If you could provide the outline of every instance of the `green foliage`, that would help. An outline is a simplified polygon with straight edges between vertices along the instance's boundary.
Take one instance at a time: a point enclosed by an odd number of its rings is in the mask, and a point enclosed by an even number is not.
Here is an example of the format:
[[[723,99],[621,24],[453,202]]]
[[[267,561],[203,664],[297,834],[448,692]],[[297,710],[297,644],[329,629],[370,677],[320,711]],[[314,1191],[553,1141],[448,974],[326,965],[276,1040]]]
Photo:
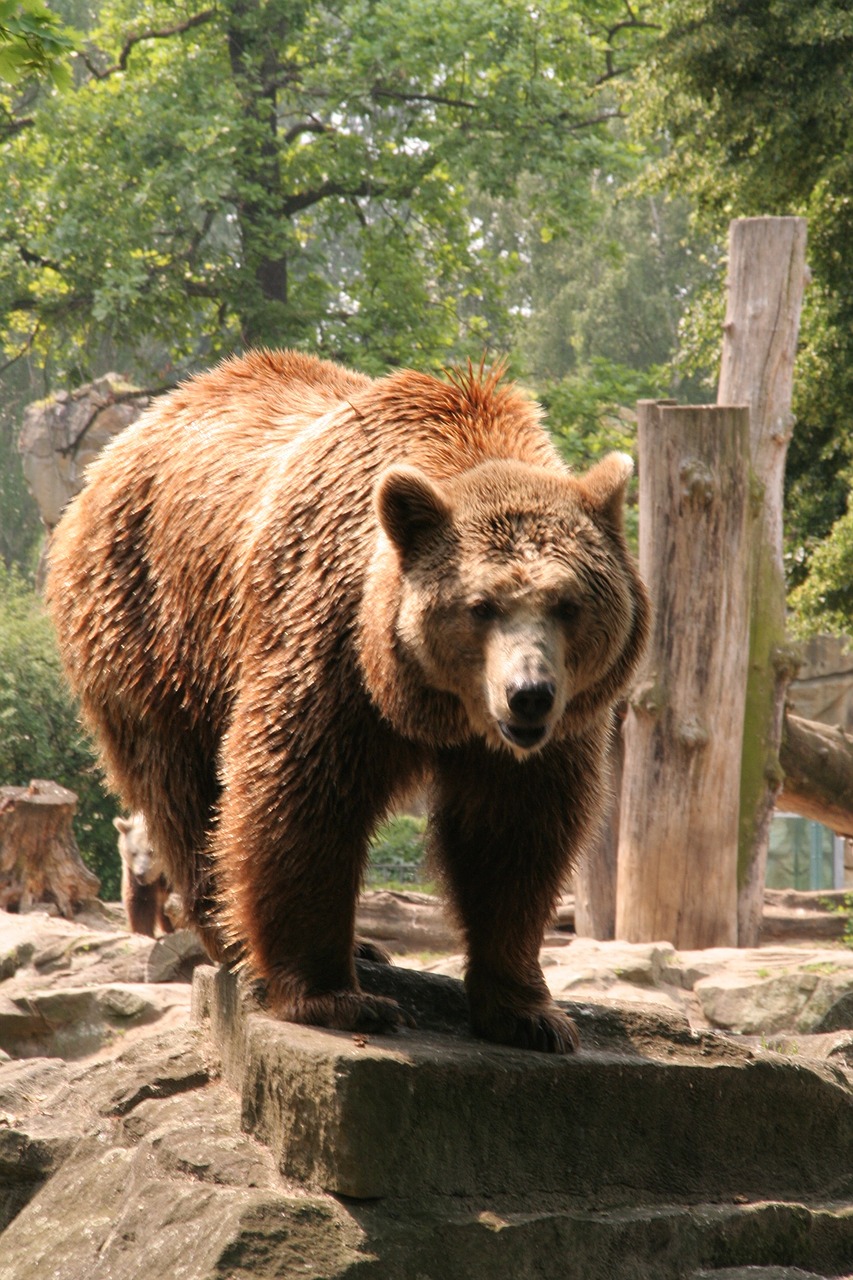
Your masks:
[[[371,842],[367,875],[370,887],[405,888],[431,892],[434,886],[423,878],[424,843],[426,819],[403,814],[395,816],[382,824]]]
[[[831,912],[846,917],[844,934],[842,941],[846,947],[853,948],[853,893],[845,893],[840,902],[832,900],[824,900],[821,905]],[[811,966],[803,966],[808,969]]]
[[[18,566],[26,575],[35,576],[44,533],[36,502],[27,485],[17,444],[26,404],[44,397],[44,388],[32,375],[26,360],[15,363],[0,375],[0,561],[8,568]]]
[[[558,382],[545,384],[539,396],[547,415],[547,425],[563,457],[574,468],[580,471],[587,469],[612,449],[636,455],[636,421],[634,409],[638,399],[660,398],[667,374],[663,369],[653,369],[642,372],[609,361],[601,357],[593,357],[585,367]],[[636,548],[638,537],[638,513],[635,483],[630,491],[626,513],[626,528],[630,542]]]
[[[795,606],[813,610],[826,600],[826,624],[837,625],[848,607],[844,583],[827,578],[846,564],[846,548],[817,555],[825,536],[846,538],[843,516],[853,470],[853,441],[849,413],[853,384],[853,259],[849,251],[853,226],[853,135],[848,124],[853,93],[853,9],[845,0],[669,0],[660,9],[666,30],[638,77],[631,103],[636,126],[666,139],[657,177],[669,190],[684,192],[693,201],[708,235],[724,245],[727,225],[732,216],[804,214],[809,220],[809,261],[814,278],[806,294],[793,404],[797,425],[788,455],[786,486],[786,557],[791,583],[802,585],[813,570],[817,575],[814,588],[794,593]],[[718,329],[704,348],[719,346]],[[703,325],[693,325],[694,340]],[[712,322],[705,318],[706,339]]]
[[[530,371],[539,379],[552,379],[583,370],[595,358],[638,371],[657,368],[657,377],[678,353],[680,321],[691,298],[709,276],[707,259],[689,228],[687,203],[637,191],[629,170],[626,183],[597,183],[590,198],[596,215],[592,223],[557,234],[540,225],[538,240],[532,244],[531,292],[526,302],[528,317],[519,327],[519,349]],[[693,394],[675,363],[657,389],[659,395],[677,387],[680,394]]]
[[[34,570],[43,532],[36,505],[26,485],[20,458],[16,446],[17,424],[7,405],[0,406],[0,563],[10,568],[14,565]]]
[[[529,173],[544,183],[551,229],[583,217],[594,174],[619,169],[626,145],[613,126],[620,107],[612,85],[649,39],[641,6],[635,13],[616,0],[581,5],[557,0],[532,8],[523,0],[265,0],[228,0],[214,9],[195,10],[183,0],[105,0],[77,61],[74,89],[60,96],[45,90],[33,105],[30,124],[8,137],[0,165],[0,336],[10,354],[29,348],[60,377],[91,377],[105,341],[142,349],[156,333],[162,351],[151,354],[154,373],[190,366],[245,343],[306,347],[372,371],[402,362],[429,367],[508,342],[510,319],[500,295],[517,265],[496,254],[468,217],[473,193],[507,200]]]
[[[652,369],[643,373],[600,357],[594,357],[580,372],[568,375],[559,382],[546,384],[539,396],[547,412],[549,428],[567,461],[578,469],[587,468],[609,451],[615,449],[632,453],[636,440],[636,427],[633,410],[638,399],[659,398],[665,378],[663,371]]]
[[[16,86],[32,78],[45,77],[56,87],[67,87],[70,83],[70,73],[65,62],[75,48],[74,36],[41,0],[0,0],[0,80]]]
[[[19,575],[0,567],[0,781],[3,785],[26,786],[34,778],[49,779],[69,788],[79,796],[74,828],[84,861],[101,878],[101,896],[118,897],[120,870],[112,819],[118,811],[115,800],[107,794],[91,748],[80,728],[76,711],[63,676],[52,628],[35,594]]]
[[[809,574],[802,583],[791,592],[791,604],[795,611],[796,628],[800,635],[814,634],[820,631],[828,631],[838,635],[848,635],[853,627],[853,513],[847,513],[833,524],[829,537],[814,548],[811,557]]]

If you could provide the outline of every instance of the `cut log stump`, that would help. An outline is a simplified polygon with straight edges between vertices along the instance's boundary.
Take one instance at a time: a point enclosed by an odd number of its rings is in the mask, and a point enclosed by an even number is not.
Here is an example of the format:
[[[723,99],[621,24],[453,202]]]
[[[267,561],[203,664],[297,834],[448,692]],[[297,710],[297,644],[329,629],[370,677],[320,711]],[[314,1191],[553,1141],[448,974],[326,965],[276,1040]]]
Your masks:
[[[33,780],[28,787],[0,786],[0,908],[15,912],[41,902],[53,902],[64,917],[70,918],[81,903],[96,897],[100,886],[99,879],[83,864],[72,828],[72,820],[77,804],[77,795],[52,781]]]

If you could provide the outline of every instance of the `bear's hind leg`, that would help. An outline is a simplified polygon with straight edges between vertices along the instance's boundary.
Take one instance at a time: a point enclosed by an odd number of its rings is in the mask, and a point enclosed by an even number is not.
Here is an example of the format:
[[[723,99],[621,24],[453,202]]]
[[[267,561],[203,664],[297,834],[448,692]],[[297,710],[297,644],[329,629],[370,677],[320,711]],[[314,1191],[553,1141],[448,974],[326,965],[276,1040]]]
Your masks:
[[[159,711],[132,717],[105,700],[97,704],[84,703],[87,721],[94,729],[107,769],[109,781],[131,811],[141,811],[157,858],[166,869],[168,882],[181,897],[184,920],[198,933],[212,960],[221,960],[225,953],[216,915],[217,900],[207,845],[220,790],[216,775],[216,747],[206,745],[199,732],[184,713],[171,709],[165,697]]]

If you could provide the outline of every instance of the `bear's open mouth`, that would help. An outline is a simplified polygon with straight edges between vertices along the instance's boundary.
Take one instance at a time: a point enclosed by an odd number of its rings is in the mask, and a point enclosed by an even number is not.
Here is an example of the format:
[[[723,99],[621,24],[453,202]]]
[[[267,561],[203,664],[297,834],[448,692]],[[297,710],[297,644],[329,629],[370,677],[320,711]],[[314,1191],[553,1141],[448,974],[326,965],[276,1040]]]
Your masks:
[[[528,726],[516,725],[505,722],[498,721],[499,730],[505,739],[514,745],[528,750],[541,742],[546,733],[546,726]]]

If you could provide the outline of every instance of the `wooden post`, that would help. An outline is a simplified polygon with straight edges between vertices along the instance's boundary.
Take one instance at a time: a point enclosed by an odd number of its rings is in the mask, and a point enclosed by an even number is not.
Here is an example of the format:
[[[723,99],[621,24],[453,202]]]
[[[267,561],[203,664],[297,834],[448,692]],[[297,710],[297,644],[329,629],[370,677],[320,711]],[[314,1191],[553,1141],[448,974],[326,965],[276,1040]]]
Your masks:
[[[610,805],[596,841],[575,869],[573,877],[573,886],[575,898],[575,931],[578,936],[610,941],[615,936],[616,891],[622,779],[624,760],[624,743],[622,733],[627,704],[619,704],[610,752],[611,794]]]
[[[79,903],[97,896],[100,880],[82,863],[71,824],[77,801],[76,794],[51,781],[35,780],[27,787],[0,786],[0,907],[10,911],[17,911],[39,902],[52,901],[57,905],[62,915],[70,919]]]
[[[631,941],[665,940],[689,949],[736,944],[736,879],[739,787],[749,613],[749,422],[746,408],[685,407],[643,402],[638,405],[640,508],[640,567],[651,593],[656,615],[645,673],[632,698],[625,725],[625,752],[616,911],[616,936]]]
[[[718,394],[719,404],[745,404],[750,411],[750,444],[756,499],[760,509],[753,534],[752,601],[746,704],[742,756],[738,874],[738,944],[756,947],[760,930],[770,824],[775,801],[783,779],[779,756],[786,689],[797,664],[786,641],[782,525],[784,467],[793,421],[791,413],[794,362],[805,279],[806,219],[769,217],[734,220],[730,229],[728,296]]]

